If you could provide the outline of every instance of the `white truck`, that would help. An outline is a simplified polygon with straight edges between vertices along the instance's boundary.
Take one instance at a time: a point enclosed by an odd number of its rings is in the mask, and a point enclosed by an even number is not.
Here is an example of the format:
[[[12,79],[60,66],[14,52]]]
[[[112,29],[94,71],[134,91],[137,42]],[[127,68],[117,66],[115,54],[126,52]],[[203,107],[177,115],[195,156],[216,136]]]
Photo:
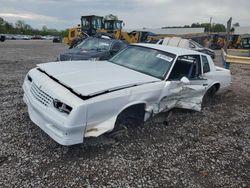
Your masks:
[[[31,120],[57,142],[63,145],[70,145],[82,143],[85,137],[95,137],[118,128],[126,120],[136,117],[136,121],[142,123],[156,114],[176,107],[200,111],[204,96],[210,95],[222,91],[230,85],[231,81],[230,71],[219,67],[215,66],[210,56],[194,51],[184,49],[153,44],[135,44],[129,46],[108,61],[75,61],[55,62],[40,64],[28,72],[23,84],[24,96],[23,98],[28,107],[28,112]]]
[[[186,39],[179,37],[166,37],[162,39],[161,39],[156,43],[159,44],[170,46],[182,48],[193,50],[210,55],[213,60],[215,57],[215,53],[212,49],[203,47],[203,46],[191,39]]]

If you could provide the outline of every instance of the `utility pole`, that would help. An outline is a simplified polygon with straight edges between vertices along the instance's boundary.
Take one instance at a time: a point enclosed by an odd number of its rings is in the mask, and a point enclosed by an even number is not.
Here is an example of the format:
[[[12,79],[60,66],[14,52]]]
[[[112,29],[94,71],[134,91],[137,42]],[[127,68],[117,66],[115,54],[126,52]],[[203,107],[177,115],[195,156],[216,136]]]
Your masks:
[[[230,18],[227,22],[226,38],[226,42],[224,48],[224,49],[227,54],[227,49],[229,44],[230,36],[231,27],[232,21],[232,17],[230,17]]]
[[[210,17],[209,28],[209,36],[211,32],[211,30],[212,18],[213,17]]]
[[[230,36],[231,27],[232,21],[232,17],[230,17],[230,18],[227,22],[227,27],[226,36],[226,40],[224,46],[224,50],[227,55],[227,49],[229,44]],[[230,63],[229,63],[225,61],[224,62],[224,68],[229,69],[230,67]]]

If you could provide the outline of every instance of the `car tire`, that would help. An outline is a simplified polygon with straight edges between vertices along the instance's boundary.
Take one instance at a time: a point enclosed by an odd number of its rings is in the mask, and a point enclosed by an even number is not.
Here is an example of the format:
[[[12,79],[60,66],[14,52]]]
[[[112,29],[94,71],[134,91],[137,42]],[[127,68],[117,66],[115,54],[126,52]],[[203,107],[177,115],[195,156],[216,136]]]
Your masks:
[[[0,36],[0,41],[3,42],[7,39],[6,38],[5,36]]]
[[[126,109],[117,116],[116,122],[113,130],[108,134],[113,138],[118,139],[123,138],[123,137],[128,135],[128,127],[139,126],[145,125],[144,124],[144,117],[145,113],[144,109],[144,105],[136,105],[131,107],[130,107],[127,109]]]
[[[212,86],[207,90],[207,91],[203,97],[202,103],[202,107],[207,106],[205,105],[209,104],[210,100],[211,100],[218,90],[219,89],[217,85],[216,84]]]

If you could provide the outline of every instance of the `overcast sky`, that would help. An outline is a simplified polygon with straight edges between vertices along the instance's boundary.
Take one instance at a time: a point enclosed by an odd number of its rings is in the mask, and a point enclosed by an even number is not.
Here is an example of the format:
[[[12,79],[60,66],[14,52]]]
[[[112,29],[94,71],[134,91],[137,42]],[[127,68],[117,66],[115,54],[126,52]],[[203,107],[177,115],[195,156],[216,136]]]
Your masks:
[[[80,16],[92,14],[103,16],[111,13],[116,15],[125,22],[125,28],[140,28],[144,27],[149,28],[159,28],[165,26],[178,26],[187,24],[189,25],[195,22],[203,23],[208,22],[211,16],[213,20],[212,22],[225,24],[229,17],[233,17],[233,23],[239,22],[241,26],[250,26],[250,0],[169,0],[0,0],[0,17],[1,17],[10,22],[14,22],[17,20],[23,20],[34,28],[41,28],[44,24],[49,28],[64,29],[80,23]]]

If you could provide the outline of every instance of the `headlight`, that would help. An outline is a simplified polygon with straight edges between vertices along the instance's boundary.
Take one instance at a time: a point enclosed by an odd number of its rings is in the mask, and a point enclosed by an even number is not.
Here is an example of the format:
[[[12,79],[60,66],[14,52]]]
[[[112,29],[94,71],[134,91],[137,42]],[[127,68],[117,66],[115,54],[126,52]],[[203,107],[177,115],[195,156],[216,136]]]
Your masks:
[[[95,57],[97,58],[89,58],[88,60],[92,61],[96,61],[100,60],[100,57]]]
[[[61,112],[63,112],[69,114],[71,112],[72,108],[72,107],[69,106],[64,103],[63,103],[57,99],[54,99],[53,102],[54,107],[60,111]]]

